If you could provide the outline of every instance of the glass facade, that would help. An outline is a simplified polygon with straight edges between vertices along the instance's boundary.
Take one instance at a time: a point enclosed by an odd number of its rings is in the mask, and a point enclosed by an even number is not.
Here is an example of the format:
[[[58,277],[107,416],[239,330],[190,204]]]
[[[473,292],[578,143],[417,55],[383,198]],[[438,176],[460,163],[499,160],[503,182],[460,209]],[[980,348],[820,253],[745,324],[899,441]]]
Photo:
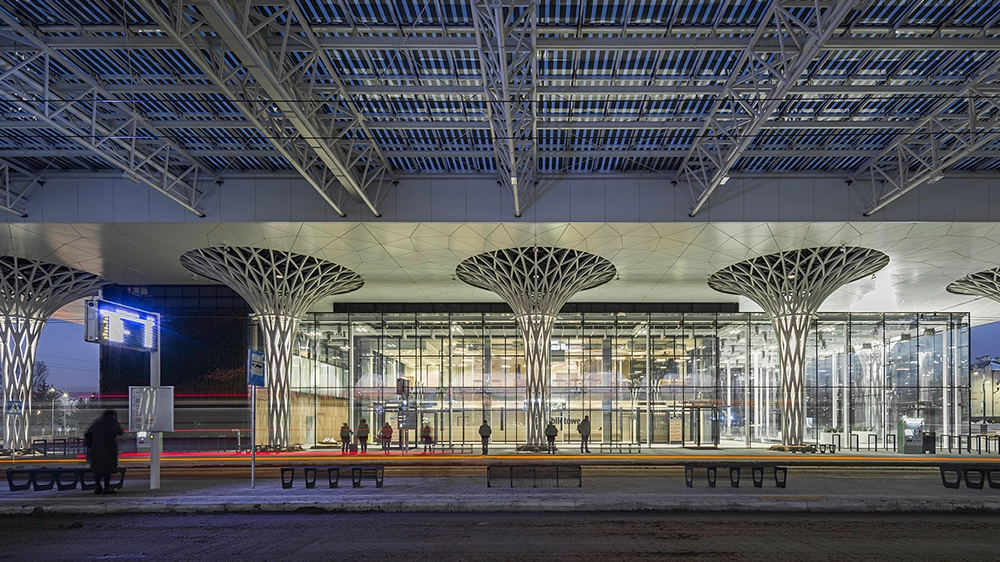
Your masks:
[[[777,342],[769,318],[758,313],[560,313],[551,342],[547,406],[564,442],[576,439],[575,425],[587,414],[591,417],[594,443],[676,444],[692,447],[747,446],[780,442],[781,420]],[[484,417],[493,426],[493,442],[514,444],[525,441],[525,390],[523,342],[510,313],[316,313],[303,320],[293,349],[291,441],[307,447],[334,441],[343,422],[354,428],[363,417],[373,429],[387,422],[416,444],[420,425],[429,424],[439,444],[479,441],[477,430]],[[969,434],[971,417],[968,314],[820,314],[810,333],[805,377],[807,442],[836,442],[842,446],[892,446],[899,418],[922,417],[925,430],[947,435]],[[266,436],[266,420],[258,403],[258,442]]]

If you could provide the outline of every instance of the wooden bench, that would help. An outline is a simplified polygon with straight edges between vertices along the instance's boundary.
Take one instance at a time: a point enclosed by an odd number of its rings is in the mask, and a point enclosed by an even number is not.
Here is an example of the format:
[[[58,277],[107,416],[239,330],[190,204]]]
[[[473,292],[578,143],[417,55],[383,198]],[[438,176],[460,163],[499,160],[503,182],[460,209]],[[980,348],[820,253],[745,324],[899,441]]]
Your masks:
[[[81,490],[94,490],[98,485],[97,476],[88,468],[53,468],[41,467],[26,469],[7,469],[6,473],[10,491],[21,491],[31,489],[38,491],[55,489],[62,490],[75,489],[79,483]],[[119,468],[113,475],[118,474],[117,482],[113,482],[108,486],[112,489],[118,490],[123,487],[126,472],[126,468]],[[91,482],[87,479],[89,474]]]
[[[539,479],[555,479],[556,487],[559,487],[559,481],[568,479],[577,481],[577,486],[582,488],[582,467],[578,465],[487,465],[487,486],[492,488],[492,481],[501,478],[510,482],[510,487],[514,487],[514,479],[531,479],[533,487],[537,487]]]
[[[943,486],[947,488],[956,489],[960,488],[961,483],[964,479],[967,488],[976,489],[983,489],[985,484],[988,484],[990,488],[1000,488],[1000,465],[951,465],[949,466],[940,466],[940,473]],[[954,480],[949,480],[948,475],[954,474]],[[969,475],[977,475],[972,478]]]
[[[705,469],[709,487],[716,488],[717,478],[717,472],[720,467],[729,469],[731,487],[739,488],[740,484],[741,470],[750,469],[754,487],[763,488],[765,470],[771,470],[774,476],[775,486],[781,488],[785,488],[787,480],[787,467],[771,465],[742,464],[744,465],[727,464],[725,465],[685,465],[685,483],[687,487],[693,487],[695,469]]]

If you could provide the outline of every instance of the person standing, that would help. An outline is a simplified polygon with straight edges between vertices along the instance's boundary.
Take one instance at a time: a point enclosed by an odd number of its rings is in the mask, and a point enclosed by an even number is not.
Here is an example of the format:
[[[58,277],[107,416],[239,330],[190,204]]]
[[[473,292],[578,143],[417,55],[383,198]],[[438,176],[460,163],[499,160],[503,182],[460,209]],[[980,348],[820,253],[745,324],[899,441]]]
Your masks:
[[[585,416],[582,421],[578,424],[577,429],[580,436],[580,441],[581,453],[585,452],[590,454],[589,447],[589,440],[591,432],[591,424],[588,416]]]
[[[359,445],[359,453],[367,453],[367,444],[370,433],[370,429],[368,424],[363,417],[360,421],[356,434]]]
[[[425,422],[421,430],[421,441],[424,447],[423,452],[427,454],[428,450],[433,454],[433,443],[432,430],[428,423]]]
[[[340,437],[342,445],[342,454],[346,454],[350,451],[350,446],[351,436],[352,432],[347,422],[342,425],[340,432]]]
[[[382,447],[385,454],[389,454],[393,432],[391,425],[386,421],[381,429],[379,437],[381,441]]]
[[[112,474],[118,471],[118,450],[117,437],[123,434],[123,428],[119,425],[116,411],[108,409],[104,412],[101,417],[94,421],[88,429],[85,435],[85,442],[90,442],[89,451],[87,457],[96,481],[95,494],[113,494],[117,492],[110,487],[110,479]]]
[[[552,419],[549,423],[544,430],[544,434],[547,439],[547,454],[555,454],[555,439],[558,434],[558,430],[555,425]]]
[[[489,441],[491,436],[492,431],[486,419],[484,419],[479,429],[479,434],[482,439],[482,454],[487,456],[488,452]]]

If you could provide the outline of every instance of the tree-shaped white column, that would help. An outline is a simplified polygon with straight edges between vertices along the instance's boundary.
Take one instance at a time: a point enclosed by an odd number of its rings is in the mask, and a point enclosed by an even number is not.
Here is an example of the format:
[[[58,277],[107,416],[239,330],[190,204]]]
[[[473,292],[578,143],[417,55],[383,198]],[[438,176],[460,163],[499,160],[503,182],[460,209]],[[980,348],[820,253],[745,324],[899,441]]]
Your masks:
[[[3,370],[3,411],[8,413],[11,402],[21,403],[21,414],[6,414],[3,432],[5,447],[15,450],[27,449],[30,445],[29,430],[35,354],[40,334],[48,318],[59,309],[75,300],[93,295],[107,282],[97,275],[65,266],[8,256],[1,256],[0,264],[0,335],[3,339],[0,360]]]
[[[487,252],[466,259],[456,269],[456,276],[465,283],[494,292],[509,304],[525,341],[527,446],[540,447],[544,441],[543,432],[548,403],[546,383],[548,378],[550,342],[556,315],[569,298],[580,291],[602,285],[616,276],[616,267],[605,258],[582,251],[561,248],[530,246]]]
[[[947,291],[954,294],[987,297],[995,301],[1000,302],[1000,268],[995,268],[970,274],[949,284],[946,288]]]
[[[721,292],[745,296],[759,305],[770,317],[777,335],[780,358],[780,380],[782,445],[800,445],[804,443],[805,419],[804,371],[808,332],[819,308],[827,297],[843,285],[879,271],[889,263],[889,256],[879,251],[866,248],[840,246],[836,247],[821,247],[775,253],[737,263],[717,271],[707,280],[710,287]]]
[[[332,262],[294,253],[247,247],[212,247],[189,251],[181,256],[181,263],[189,270],[227,285],[243,297],[256,313],[264,340],[268,394],[269,446],[283,450],[290,445],[290,374],[292,347],[300,320],[310,308],[324,298],[360,289],[364,282],[358,274]]]

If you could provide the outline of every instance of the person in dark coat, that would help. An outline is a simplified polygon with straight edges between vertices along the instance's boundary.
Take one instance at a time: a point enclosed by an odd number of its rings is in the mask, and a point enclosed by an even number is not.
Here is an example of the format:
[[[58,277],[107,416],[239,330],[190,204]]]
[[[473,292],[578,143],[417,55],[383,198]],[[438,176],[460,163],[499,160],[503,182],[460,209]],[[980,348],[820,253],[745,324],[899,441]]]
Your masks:
[[[385,454],[389,454],[390,447],[392,439],[393,430],[389,423],[385,421],[385,423],[381,429],[380,436],[379,435],[381,441],[383,450]]]
[[[356,434],[359,446],[359,452],[363,453],[367,453],[367,446],[370,433],[370,429],[368,424],[364,418],[362,418],[359,423]]]
[[[578,424],[577,429],[580,436],[580,441],[581,453],[585,452],[590,454],[589,447],[589,440],[591,432],[591,423],[588,416],[584,416],[584,419]]]
[[[491,428],[486,420],[484,419],[479,429],[479,434],[482,440],[482,454],[487,456],[489,442],[492,432]]]
[[[112,474],[118,471],[118,450],[117,437],[123,434],[123,430],[118,421],[116,410],[108,410],[103,413],[101,417],[94,421],[88,429],[84,439],[91,444],[87,456],[91,470],[94,474],[96,482],[95,494],[112,494],[117,492],[110,487],[110,479]]]
[[[546,450],[547,454],[555,454],[556,451],[555,440],[558,434],[558,430],[555,425],[553,420],[550,420],[549,424],[545,427],[544,434],[547,440],[547,446]]]
[[[432,429],[426,422],[422,428],[420,433],[421,441],[423,444],[423,454],[428,452],[433,453],[433,436]]]
[[[340,432],[340,437],[342,445],[342,454],[347,454],[349,451],[352,432],[347,422],[342,425]]]

